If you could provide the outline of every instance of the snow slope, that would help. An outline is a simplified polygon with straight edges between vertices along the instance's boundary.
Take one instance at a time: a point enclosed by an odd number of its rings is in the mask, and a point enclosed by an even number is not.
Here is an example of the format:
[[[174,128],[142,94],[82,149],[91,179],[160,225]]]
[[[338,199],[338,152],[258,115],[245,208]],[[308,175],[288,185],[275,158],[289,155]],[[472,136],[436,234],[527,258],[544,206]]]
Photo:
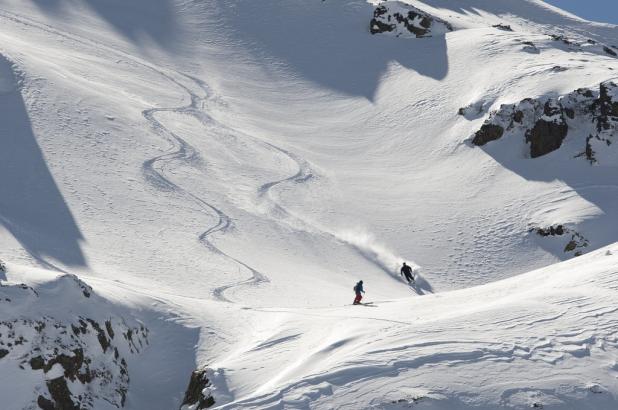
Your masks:
[[[477,147],[470,142],[492,110],[526,99],[556,97],[617,78],[618,60],[604,49],[618,44],[617,27],[584,21],[537,0],[434,0],[395,2],[397,11],[412,6],[452,27],[423,38],[369,33],[377,1],[121,0],[0,0],[0,181],[0,242],[3,259],[10,261],[7,280],[37,284],[38,278],[27,266],[74,273],[127,315],[136,315],[161,342],[150,352],[174,351],[173,363],[128,363],[137,387],[129,387],[128,408],[178,408],[193,369],[207,366],[216,405],[229,408],[394,408],[411,405],[430,408],[530,407],[535,402],[553,408],[613,408],[616,404],[613,292],[614,257],[604,255],[616,243],[618,200],[613,162],[595,165],[560,152],[531,160],[514,138]],[[564,251],[566,238],[539,236],[534,229],[563,225],[587,240],[582,257],[553,266],[575,254]],[[343,306],[353,298],[351,288],[358,279],[366,281],[367,299],[378,302],[374,308]],[[396,272],[403,259],[414,264],[421,276],[417,288],[404,287]],[[152,386],[141,375],[156,374]]]

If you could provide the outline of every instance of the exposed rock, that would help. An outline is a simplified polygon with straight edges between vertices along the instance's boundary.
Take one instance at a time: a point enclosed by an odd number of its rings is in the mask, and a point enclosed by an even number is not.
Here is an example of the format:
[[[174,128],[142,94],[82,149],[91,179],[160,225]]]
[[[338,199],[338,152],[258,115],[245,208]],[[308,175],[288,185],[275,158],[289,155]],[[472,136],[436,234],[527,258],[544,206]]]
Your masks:
[[[408,4],[397,1],[385,1],[376,7],[374,11],[373,18],[370,23],[370,34],[391,33],[399,36],[404,35],[418,37],[427,37],[436,34],[443,34],[454,29],[449,23]]]
[[[215,401],[211,394],[210,388],[212,386],[207,374],[208,369],[194,371],[191,376],[190,381],[188,386],[181,406],[181,410],[187,409],[189,405],[192,410],[199,410],[208,408],[214,405]]]
[[[50,394],[54,402],[54,408],[60,410],[80,410],[80,406],[79,406],[73,402],[72,395],[67,385],[66,380],[62,377],[60,377],[55,379],[47,381],[47,387]]]
[[[19,318],[4,314],[0,321],[0,359],[14,361],[18,372],[42,372],[46,377],[30,377],[33,386],[23,387],[32,389],[32,403],[26,408],[91,410],[97,407],[97,403],[105,402],[119,408],[124,406],[129,386],[129,374],[126,356],[140,350],[147,342],[148,330],[140,323],[134,320],[134,325],[128,325],[124,318],[113,315],[103,319],[91,317],[76,316],[72,313],[50,311],[48,300],[41,307],[50,315],[59,314],[58,318],[42,315],[35,309],[41,296],[30,287],[20,284],[4,283],[0,287],[0,299],[11,299],[10,303],[16,306],[26,306],[34,313],[31,319],[22,308]],[[79,309],[80,303],[106,303],[93,294],[89,286],[74,277],[62,276],[46,285],[54,298],[60,291],[63,297],[71,296],[75,309]],[[131,335],[130,340],[119,338],[111,339],[115,331]],[[76,302],[75,297],[83,299]],[[15,375],[24,380],[24,376]]]
[[[509,135],[524,136],[524,140],[530,147],[530,158],[537,158],[559,149],[567,137],[574,141],[579,140],[581,149],[572,154],[575,157],[584,157],[591,163],[598,162],[597,153],[604,147],[610,146],[618,133],[618,86],[612,82],[600,83],[598,89],[580,89],[560,97],[543,97],[536,99],[525,99],[515,104],[504,104],[496,111],[491,112],[489,117],[478,131],[473,135],[472,144],[482,145]],[[570,129],[576,129],[578,133],[574,135],[569,135]]]
[[[561,236],[565,235],[569,237],[569,239],[564,247],[564,253],[574,252],[574,256],[579,256],[583,253],[579,249],[589,247],[589,241],[580,233],[563,225],[558,225],[545,228],[532,228],[540,237]]]
[[[562,42],[563,44],[570,45],[574,45],[576,44],[565,36],[564,35],[560,35],[550,34],[550,37],[555,41]]]
[[[521,43],[524,45],[523,50],[524,51],[534,54],[538,54],[541,52],[540,51],[534,43],[529,41],[525,41]]]
[[[543,117],[537,121],[533,128],[526,134],[526,141],[530,143],[530,154],[532,158],[539,157],[558,149],[561,145],[568,132],[568,126],[564,119],[561,108],[557,102],[553,100],[548,100],[545,104]]]
[[[559,225],[555,226],[551,226],[548,228],[537,228],[536,231],[537,234],[544,237],[547,236],[560,236],[564,234],[565,232],[563,225]]]
[[[114,338],[114,332],[112,326],[111,321],[107,320],[105,323],[106,329],[111,340],[112,339]]]
[[[87,320],[97,332],[97,338],[103,350],[103,352],[106,352],[110,345],[110,343],[107,338],[104,331],[102,329],[99,324],[94,321],[90,319],[87,319]]]
[[[482,146],[491,141],[501,138],[504,133],[504,128],[499,125],[489,123],[487,124],[483,124],[480,130],[476,132],[476,133],[472,141],[472,143],[478,146]]]
[[[501,23],[491,26],[494,28],[500,29],[499,30],[512,32],[514,31],[510,25],[506,25]]]
[[[618,53],[609,45],[599,43],[593,39],[578,40],[561,35],[553,34],[549,34],[553,41],[559,42],[562,47],[568,51],[575,52],[588,52],[606,56],[618,57]]]
[[[491,105],[491,101],[480,100],[470,104],[465,107],[459,108],[458,114],[465,117],[470,120],[479,118],[487,111],[487,107]]]
[[[41,395],[39,395],[37,400],[37,404],[41,410],[56,410],[55,403],[51,400],[48,399]]]

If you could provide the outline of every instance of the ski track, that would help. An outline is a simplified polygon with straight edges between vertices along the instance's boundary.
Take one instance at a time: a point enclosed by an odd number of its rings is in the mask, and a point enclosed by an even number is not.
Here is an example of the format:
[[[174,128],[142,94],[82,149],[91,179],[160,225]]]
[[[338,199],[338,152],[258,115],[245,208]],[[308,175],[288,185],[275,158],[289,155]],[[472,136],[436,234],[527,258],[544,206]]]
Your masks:
[[[191,115],[202,123],[215,121],[198,108],[201,103],[206,102],[211,95],[211,90],[205,82],[195,77],[179,72],[175,73],[193,82],[206,93],[206,98],[202,98],[170,75],[153,65],[143,61],[131,55],[93,40],[55,29],[43,23],[2,10],[0,16],[19,24],[38,29],[74,42],[100,50],[105,50],[121,56],[140,66],[148,69],[163,77],[189,95],[191,103],[180,107],[153,108],[142,111],[142,115],[150,124],[157,134],[166,140],[172,147],[168,152],[145,161],[142,165],[142,172],[147,182],[158,190],[174,192],[196,203],[206,211],[216,214],[218,218],[217,223],[200,234],[198,239],[210,251],[223,256],[248,270],[251,274],[251,278],[219,287],[213,290],[212,294],[215,299],[226,302],[233,302],[224,296],[224,292],[235,287],[249,285],[256,286],[260,284],[269,282],[268,277],[252,267],[218,248],[210,241],[209,237],[218,232],[225,233],[232,228],[232,221],[223,211],[181,187],[165,176],[162,170],[157,170],[156,165],[160,163],[168,163],[178,160],[191,164],[195,163],[199,156],[196,150],[182,138],[167,128],[155,118],[157,112],[167,112]],[[280,152],[287,153],[271,144],[266,144]]]
[[[187,105],[174,108],[154,108],[145,110],[141,113],[155,131],[173,146],[170,151],[145,161],[142,166],[142,171],[145,178],[155,188],[165,191],[172,191],[197,204],[209,213],[214,213],[218,219],[217,223],[207,229],[199,235],[198,240],[210,251],[220,255],[247,269],[251,274],[251,278],[215,288],[212,292],[213,297],[218,300],[231,303],[232,301],[225,297],[224,293],[231,288],[250,285],[254,286],[269,282],[268,277],[244,262],[226,253],[219,248],[210,240],[211,236],[219,232],[225,235],[233,226],[231,218],[220,209],[176,184],[164,175],[163,170],[156,167],[160,163],[166,164],[177,160],[182,161],[190,165],[195,163],[199,156],[196,150],[182,138],[166,127],[155,117],[157,112],[166,112],[189,115],[195,117],[201,124],[215,121],[197,107],[204,104],[211,94],[210,89],[203,81],[185,74],[179,73],[197,84],[205,93],[207,97],[203,98],[175,79],[159,70],[153,68],[154,71],[161,75],[188,94],[191,102]]]
[[[320,232],[340,243],[351,248],[362,257],[388,274],[392,274],[391,270],[369,255],[362,249],[347,241],[338,234],[310,223],[301,218],[290,213],[273,198],[272,189],[287,183],[299,184],[308,182],[314,178],[315,174],[308,162],[291,152],[259,138],[239,132],[218,122],[199,108],[213,98],[213,93],[205,81],[191,75],[173,70],[168,70],[194,83],[205,93],[206,97],[201,97],[161,68],[127,53],[90,39],[56,29],[46,24],[3,10],[0,16],[9,20],[100,50],[105,50],[123,57],[136,65],[146,68],[169,81],[189,96],[191,102],[186,106],[152,108],[142,111],[142,115],[151,126],[171,147],[168,152],[145,161],[142,165],[142,172],[147,181],[155,188],[162,191],[174,192],[197,204],[206,211],[214,213],[218,218],[218,222],[199,235],[199,240],[207,249],[224,257],[251,272],[251,278],[218,287],[210,292],[217,301],[232,302],[223,294],[231,288],[250,285],[255,286],[269,282],[268,277],[246,263],[222,251],[211,242],[210,236],[219,232],[225,235],[233,226],[231,219],[221,210],[179,186],[165,176],[163,169],[157,169],[156,165],[181,161],[193,165],[199,160],[198,152],[182,138],[167,128],[155,118],[156,113],[163,112],[190,115],[204,125],[213,125],[263,146],[270,150],[284,155],[297,165],[298,170],[294,175],[262,184],[257,190],[257,198],[266,198],[272,206],[272,213],[279,218],[287,218],[296,222],[301,226],[293,226],[298,230]]]

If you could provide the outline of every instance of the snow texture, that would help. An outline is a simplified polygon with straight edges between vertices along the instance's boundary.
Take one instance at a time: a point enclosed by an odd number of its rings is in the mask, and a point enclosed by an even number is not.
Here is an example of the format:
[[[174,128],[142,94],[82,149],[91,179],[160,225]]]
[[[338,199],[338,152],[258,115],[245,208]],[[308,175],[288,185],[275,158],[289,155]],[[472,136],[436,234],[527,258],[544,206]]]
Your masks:
[[[618,160],[616,151],[618,43],[616,26],[585,21],[538,0],[407,0],[403,1],[329,0],[5,0],[0,3],[0,254],[0,393],[2,410],[71,408],[98,409],[374,409],[493,410],[499,409],[614,410],[618,407]],[[363,279],[367,304],[353,306],[353,285]],[[416,281],[410,286],[398,271],[404,261],[414,268]]]

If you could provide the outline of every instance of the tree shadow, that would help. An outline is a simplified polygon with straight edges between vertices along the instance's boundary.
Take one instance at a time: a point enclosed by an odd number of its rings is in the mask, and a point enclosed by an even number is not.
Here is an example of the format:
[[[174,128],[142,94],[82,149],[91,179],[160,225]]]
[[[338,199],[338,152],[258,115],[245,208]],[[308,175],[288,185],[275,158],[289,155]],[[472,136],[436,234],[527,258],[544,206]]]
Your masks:
[[[5,227],[32,257],[48,268],[56,268],[43,258],[51,257],[69,266],[85,266],[86,262],[80,246],[83,237],[70,210],[56,184],[34,135],[28,114],[14,74],[10,62],[0,55],[0,188],[0,224]]]
[[[114,27],[117,32],[136,45],[140,45],[149,40],[168,51],[174,51],[174,46],[178,44],[181,30],[172,0],[46,0],[32,0],[45,14],[59,15],[63,8],[69,8],[78,5],[84,5],[91,9],[102,19]]]
[[[381,78],[391,63],[397,63],[433,80],[443,80],[449,71],[446,37],[442,36],[415,39],[397,38],[387,35],[370,35],[369,26],[373,13],[373,7],[365,1],[327,1],[283,0],[258,1],[250,0],[215,0],[222,29],[232,38],[240,40],[242,44],[258,63],[271,62],[271,67],[283,64],[304,78],[321,86],[347,95],[364,97],[373,100]]]

